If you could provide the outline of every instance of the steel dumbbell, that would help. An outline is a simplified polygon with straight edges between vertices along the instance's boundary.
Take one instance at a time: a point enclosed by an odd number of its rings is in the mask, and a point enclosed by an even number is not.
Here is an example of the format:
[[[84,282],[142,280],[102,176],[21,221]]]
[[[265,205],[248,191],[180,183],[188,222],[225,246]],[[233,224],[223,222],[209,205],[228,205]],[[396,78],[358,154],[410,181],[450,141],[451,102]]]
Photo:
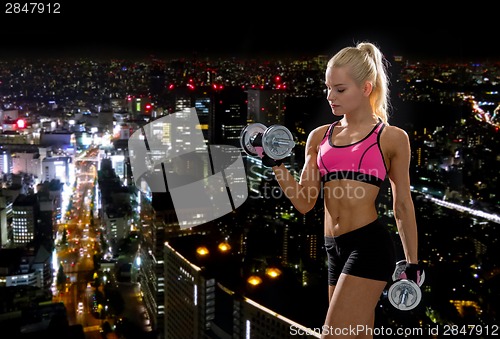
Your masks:
[[[420,303],[422,296],[420,288],[425,279],[425,271],[420,269],[419,273],[420,273],[417,283],[406,278],[405,270],[406,264],[406,260],[402,260],[397,262],[392,278],[394,282],[391,285],[388,291],[388,298],[391,304],[397,309],[407,311],[413,309]]]
[[[240,135],[240,143],[243,150],[249,155],[262,157],[263,153],[275,160],[279,160],[289,156],[291,151],[295,146],[291,132],[284,126],[276,124],[267,127],[260,123],[252,123],[243,128]]]

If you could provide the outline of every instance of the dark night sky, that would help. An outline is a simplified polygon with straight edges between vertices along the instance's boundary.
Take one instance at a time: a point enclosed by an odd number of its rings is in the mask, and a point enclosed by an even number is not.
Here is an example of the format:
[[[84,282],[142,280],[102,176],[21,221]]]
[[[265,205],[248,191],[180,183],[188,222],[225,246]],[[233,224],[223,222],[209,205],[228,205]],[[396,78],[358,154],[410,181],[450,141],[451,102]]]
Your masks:
[[[61,14],[5,14],[2,10],[0,35],[2,55],[6,57],[59,56],[67,55],[128,57],[155,55],[224,55],[249,57],[275,55],[287,55],[306,56],[322,54],[330,55],[340,48],[362,40],[369,40],[378,44],[386,55],[398,54],[411,58],[451,59],[465,61],[480,61],[486,59],[500,59],[500,29],[491,24],[482,23],[473,18],[453,16],[448,13],[437,13],[435,9],[426,13],[425,9],[415,10],[410,7],[402,14],[386,15],[382,17],[372,14],[370,9],[360,5],[358,9],[340,9],[336,3],[304,6],[287,4],[281,8],[269,8],[258,2],[246,2],[235,8],[214,8],[211,3],[178,5],[172,7],[149,4],[141,7],[121,2],[114,9],[77,1],[62,5]],[[407,16],[413,12],[413,18]]]

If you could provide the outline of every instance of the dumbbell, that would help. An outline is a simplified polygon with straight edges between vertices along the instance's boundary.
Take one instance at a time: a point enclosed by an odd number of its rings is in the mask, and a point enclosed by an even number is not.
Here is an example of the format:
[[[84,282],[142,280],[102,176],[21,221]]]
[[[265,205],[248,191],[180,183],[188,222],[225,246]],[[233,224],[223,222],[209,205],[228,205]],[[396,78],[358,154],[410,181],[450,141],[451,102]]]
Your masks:
[[[252,123],[243,128],[240,135],[240,143],[243,150],[249,155],[262,157],[263,153],[275,160],[280,160],[290,155],[291,150],[295,147],[295,143],[293,140],[293,136],[289,130],[284,126],[277,124],[272,125],[268,127],[260,123]]]
[[[391,304],[396,308],[400,310],[407,311],[416,307],[419,303],[421,301],[422,295],[420,288],[425,279],[425,273],[423,269],[419,271],[419,276],[416,282],[406,279],[405,269],[406,265],[406,260],[401,260],[396,263],[396,267],[393,273],[392,278],[394,282],[391,285],[388,291],[388,298]]]

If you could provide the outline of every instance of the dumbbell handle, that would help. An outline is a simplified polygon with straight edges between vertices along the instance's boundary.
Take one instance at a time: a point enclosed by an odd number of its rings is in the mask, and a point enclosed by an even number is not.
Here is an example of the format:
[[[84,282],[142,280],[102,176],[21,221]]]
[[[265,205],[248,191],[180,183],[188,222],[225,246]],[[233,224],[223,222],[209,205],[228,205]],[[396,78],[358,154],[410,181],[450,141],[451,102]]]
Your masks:
[[[274,145],[284,146],[293,147],[295,146],[295,142],[293,140],[289,140],[280,138],[273,138],[271,142]],[[263,134],[262,133],[258,133],[251,139],[250,143],[251,141],[252,146],[257,147],[262,146],[262,138]]]
[[[407,297],[408,299],[409,292],[408,288],[403,288],[403,290],[401,294],[400,295],[400,303],[398,304],[402,305],[405,305],[406,301]]]
[[[290,140],[276,138],[272,140],[272,144],[274,145],[275,144],[282,146],[287,146],[293,148],[295,146],[295,142]]]

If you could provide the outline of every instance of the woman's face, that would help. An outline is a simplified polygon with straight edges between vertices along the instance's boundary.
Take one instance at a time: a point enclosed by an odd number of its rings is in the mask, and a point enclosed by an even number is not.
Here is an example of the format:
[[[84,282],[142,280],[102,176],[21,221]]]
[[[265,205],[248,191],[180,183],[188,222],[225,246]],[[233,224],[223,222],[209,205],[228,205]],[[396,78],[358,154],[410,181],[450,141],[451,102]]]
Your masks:
[[[325,74],[325,82],[327,89],[327,99],[334,115],[338,116],[347,114],[357,109],[366,98],[364,94],[363,89],[356,84],[349,74],[347,65],[342,67],[327,67]]]

